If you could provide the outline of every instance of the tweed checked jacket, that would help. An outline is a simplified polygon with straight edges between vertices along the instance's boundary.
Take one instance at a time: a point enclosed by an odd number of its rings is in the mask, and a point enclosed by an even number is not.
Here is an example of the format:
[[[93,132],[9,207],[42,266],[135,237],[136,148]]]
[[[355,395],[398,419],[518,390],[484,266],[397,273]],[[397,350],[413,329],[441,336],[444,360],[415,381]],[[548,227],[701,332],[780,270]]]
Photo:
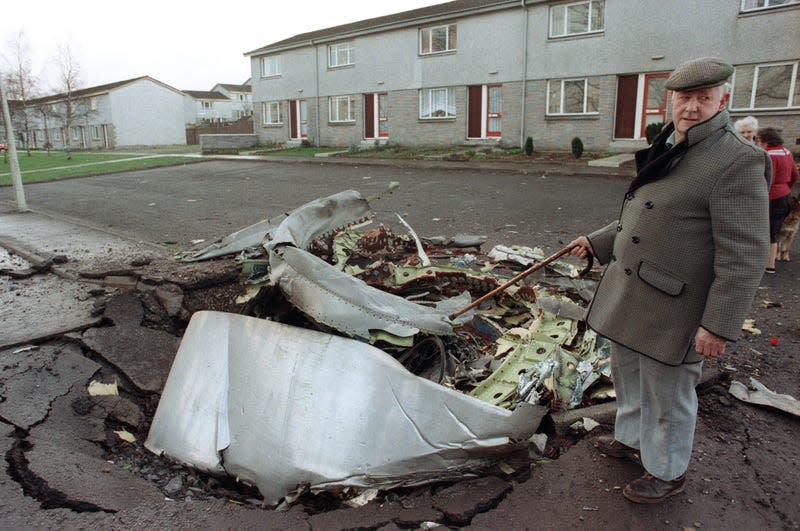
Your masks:
[[[599,261],[607,266],[588,311],[587,322],[595,331],[622,345],[669,365],[696,362],[702,359],[694,350],[694,337],[700,325],[728,341],[737,339],[767,262],[769,247],[767,183],[770,179],[770,161],[765,152],[741,139],[729,124],[728,111],[721,111],[710,119],[690,128],[684,141],[670,149],[664,145],[675,125],[669,124],[650,149],[637,153],[637,175],[623,201],[618,221],[589,235],[589,239]]]

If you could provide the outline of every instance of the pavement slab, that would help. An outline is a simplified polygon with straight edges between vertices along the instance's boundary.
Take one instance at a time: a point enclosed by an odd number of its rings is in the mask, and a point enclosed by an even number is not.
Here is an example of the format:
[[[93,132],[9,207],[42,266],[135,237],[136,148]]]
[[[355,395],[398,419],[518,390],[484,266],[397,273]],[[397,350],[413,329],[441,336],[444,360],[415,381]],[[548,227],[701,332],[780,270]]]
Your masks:
[[[88,294],[90,286],[51,275],[37,275],[24,279],[12,279],[0,275],[0,349],[29,342],[35,342],[58,336],[67,332],[86,329],[99,323],[101,318],[93,315],[94,299]]]
[[[98,364],[84,357],[78,346],[65,343],[55,343],[29,349],[8,349],[0,352],[0,395],[2,399],[0,406],[0,418],[22,429],[28,429],[46,418],[55,399],[67,393],[73,386],[84,382],[101,367]]]
[[[108,300],[106,307],[106,316],[116,324],[111,327],[91,328],[82,335],[82,343],[124,374],[139,391],[150,393],[159,392],[164,385],[180,342],[180,338],[159,330],[152,329],[141,326],[144,310],[138,294],[134,292],[124,292]]]

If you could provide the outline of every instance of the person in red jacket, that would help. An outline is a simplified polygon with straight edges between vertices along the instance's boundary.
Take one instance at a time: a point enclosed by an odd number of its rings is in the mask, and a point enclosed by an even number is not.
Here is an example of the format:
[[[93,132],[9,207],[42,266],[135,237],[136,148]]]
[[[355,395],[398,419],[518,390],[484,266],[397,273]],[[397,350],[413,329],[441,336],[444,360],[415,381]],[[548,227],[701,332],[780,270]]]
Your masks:
[[[783,146],[783,140],[777,129],[770,127],[759,129],[757,136],[759,145],[769,154],[772,167],[772,177],[769,194],[770,253],[765,273],[774,273],[778,249],[778,236],[783,222],[790,211],[791,189],[800,177],[792,153]]]

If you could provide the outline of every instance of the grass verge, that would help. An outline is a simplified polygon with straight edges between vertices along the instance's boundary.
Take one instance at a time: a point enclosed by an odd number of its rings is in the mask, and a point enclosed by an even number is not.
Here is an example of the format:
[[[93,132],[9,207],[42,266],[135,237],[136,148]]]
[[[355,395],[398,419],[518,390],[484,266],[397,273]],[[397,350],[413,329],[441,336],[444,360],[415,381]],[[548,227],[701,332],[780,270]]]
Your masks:
[[[94,175],[183,164],[202,160],[193,157],[173,156],[145,157],[132,158],[128,156],[118,156],[108,155],[106,160],[95,159],[90,162],[81,162],[75,163],[73,158],[73,165],[48,166],[42,166],[32,169],[23,167],[22,159],[20,161],[22,183],[28,183],[55,180],[64,178]],[[0,185],[6,185],[11,184],[10,168],[5,164],[0,175]],[[63,157],[59,162],[64,163]]]

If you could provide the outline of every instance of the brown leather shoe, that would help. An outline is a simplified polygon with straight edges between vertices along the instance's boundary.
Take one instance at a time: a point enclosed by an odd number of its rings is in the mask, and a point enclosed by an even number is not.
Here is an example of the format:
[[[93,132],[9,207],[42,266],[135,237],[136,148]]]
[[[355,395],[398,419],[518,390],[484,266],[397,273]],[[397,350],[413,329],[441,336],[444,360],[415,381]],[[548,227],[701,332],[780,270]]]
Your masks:
[[[627,459],[640,465],[641,461],[639,450],[626,445],[618,441],[611,435],[603,435],[594,440],[594,446],[600,453],[614,458]]]
[[[658,503],[672,496],[684,491],[685,485],[685,474],[671,481],[665,481],[657,478],[646,472],[642,477],[635,480],[628,484],[623,490],[623,495],[629,500],[635,503],[646,504],[651,504]]]

